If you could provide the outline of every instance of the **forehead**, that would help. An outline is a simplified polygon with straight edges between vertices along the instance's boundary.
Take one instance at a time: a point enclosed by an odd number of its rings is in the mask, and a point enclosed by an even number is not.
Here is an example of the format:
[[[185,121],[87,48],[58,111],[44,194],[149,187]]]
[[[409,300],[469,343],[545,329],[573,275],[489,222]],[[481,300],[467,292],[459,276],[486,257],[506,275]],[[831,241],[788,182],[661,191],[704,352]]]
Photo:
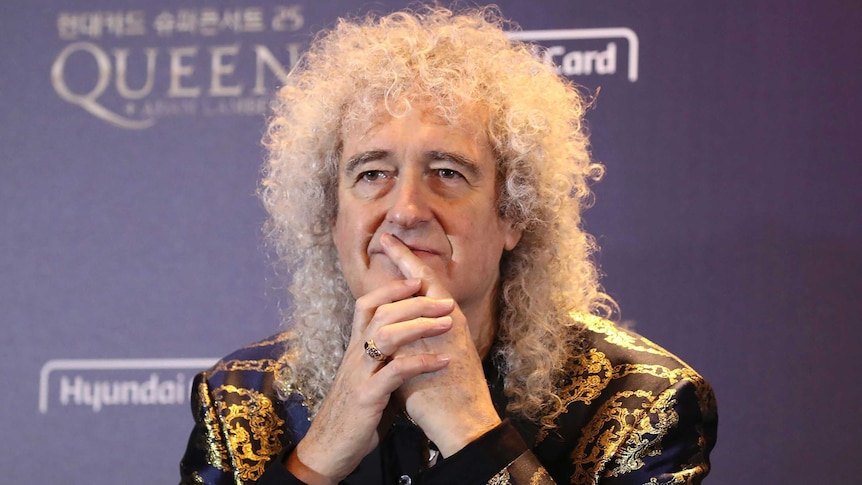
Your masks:
[[[341,133],[342,148],[347,139],[357,140],[373,136],[376,131],[394,119],[404,119],[414,117],[418,113],[420,122],[424,124],[431,124],[453,129],[466,137],[473,137],[476,144],[487,144],[488,140],[484,123],[485,117],[477,107],[468,105],[450,109],[434,104],[432,100],[421,101],[413,100],[403,100],[387,104],[381,101],[369,107],[359,106],[353,106],[342,119]]]

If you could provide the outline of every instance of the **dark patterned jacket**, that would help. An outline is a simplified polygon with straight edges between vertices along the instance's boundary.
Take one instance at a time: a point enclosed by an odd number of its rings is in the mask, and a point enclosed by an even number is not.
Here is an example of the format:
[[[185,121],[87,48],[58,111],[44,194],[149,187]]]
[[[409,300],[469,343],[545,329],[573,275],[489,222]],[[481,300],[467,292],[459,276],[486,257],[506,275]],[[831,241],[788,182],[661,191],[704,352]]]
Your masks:
[[[675,356],[642,337],[597,317],[579,315],[575,317],[585,326],[588,350],[569,363],[570,373],[558,387],[567,409],[557,420],[558,426],[549,432],[507,413],[501,378],[494,365],[484,364],[494,404],[505,422],[453,455],[428,467],[429,443],[419,428],[399,416],[379,445],[343,483],[357,485],[404,484],[599,484],[603,485],[698,484],[709,471],[709,452],[716,442],[717,416],[713,390],[703,378]],[[180,466],[182,484],[301,484],[281,463],[307,431],[311,420],[302,395],[294,394],[284,401],[277,397],[274,381],[287,338],[282,334],[237,351],[196,377],[192,392],[192,408],[196,423]]]

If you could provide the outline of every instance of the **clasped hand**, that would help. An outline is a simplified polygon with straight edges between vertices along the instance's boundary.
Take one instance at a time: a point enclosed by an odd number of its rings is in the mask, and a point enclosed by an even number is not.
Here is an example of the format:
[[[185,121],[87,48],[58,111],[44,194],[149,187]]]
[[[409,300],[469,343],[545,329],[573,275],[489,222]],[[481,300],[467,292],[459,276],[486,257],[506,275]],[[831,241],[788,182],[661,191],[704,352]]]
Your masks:
[[[402,405],[427,437],[436,444],[445,459],[498,424],[500,419],[493,406],[484,376],[481,362],[463,313],[431,268],[394,236],[385,233],[380,239],[385,253],[406,278],[382,285],[356,300],[351,338],[334,381],[309,430],[288,460],[287,467],[300,479],[311,484],[334,484],[349,475],[364,457],[377,446],[391,424],[393,410]],[[380,363],[365,354],[364,345],[370,338],[388,358]]]

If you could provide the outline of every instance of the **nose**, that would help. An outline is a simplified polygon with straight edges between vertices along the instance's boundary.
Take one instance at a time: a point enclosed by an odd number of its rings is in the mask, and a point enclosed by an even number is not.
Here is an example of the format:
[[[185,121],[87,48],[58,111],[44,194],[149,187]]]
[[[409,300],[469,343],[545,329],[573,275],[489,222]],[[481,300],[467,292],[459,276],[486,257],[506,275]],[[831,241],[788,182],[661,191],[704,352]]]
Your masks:
[[[421,181],[413,177],[400,177],[394,189],[390,194],[392,198],[386,217],[387,222],[405,228],[411,228],[428,221],[433,217],[430,202],[431,195]]]

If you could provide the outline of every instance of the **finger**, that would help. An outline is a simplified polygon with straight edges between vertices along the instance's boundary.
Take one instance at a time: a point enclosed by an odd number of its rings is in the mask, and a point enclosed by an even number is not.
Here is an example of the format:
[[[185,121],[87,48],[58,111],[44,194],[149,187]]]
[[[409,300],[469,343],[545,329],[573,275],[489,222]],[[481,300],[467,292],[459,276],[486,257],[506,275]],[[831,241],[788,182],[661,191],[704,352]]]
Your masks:
[[[406,278],[415,278],[422,281],[422,285],[420,293],[438,298],[451,298],[451,294],[441,285],[437,285],[437,277],[433,270],[418,257],[399,239],[395,236],[389,233],[385,233],[381,235],[380,241],[385,253],[398,268]]]
[[[365,329],[379,307],[386,304],[402,300],[416,294],[421,288],[421,280],[414,278],[406,278],[408,279],[391,281],[373,290],[357,299],[355,303],[353,325],[353,335],[360,335]]]
[[[453,320],[451,316],[447,315],[435,318],[420,318],[404,322],[396,323],[384,326],[378,329],[373,339],[378,349],[386,355],[392,356],[403,346],[414,342],[422,338],[431,337],[443,334],[452,328]]]
[[[449,364],[450,360],[449,356],[445,354],[433,354],[426,353],[402,357],[394,359],[379,370],[372,379],[375,386],[381,386],[375,391],[390,394],[394,392],[399,388],[408,380],[419,375],[438,371],[444,368]]]
[[[358,345],[362,340],[362,348],[366,357],[363,366],[369,369],[373,372],[377,372],[386,362],[396,355],[403,346],[423,342],[425,337],[435,337],[443,334],[451,330],[453,323],[452,315],[442,315],[435,317],[422,317],[389,323],[370,329],[375,324],[370,325],[364,336],[351,342],[351,346]],[[412,348],[410,353],[427,352],[431,349],[426,346]],[[454,302],[449,305],[437,306],[438,310],[443,307],[442,312],[451,312]]]
[[[452,298],[439,299],[422,296],[408,298],[378,306],[367,326],[366,334],[371,335],[376,334],[381,327],[395,323],[408,321],[421,318],[432,318],[441,317],[449,314],[455,309],[455,302]]]

